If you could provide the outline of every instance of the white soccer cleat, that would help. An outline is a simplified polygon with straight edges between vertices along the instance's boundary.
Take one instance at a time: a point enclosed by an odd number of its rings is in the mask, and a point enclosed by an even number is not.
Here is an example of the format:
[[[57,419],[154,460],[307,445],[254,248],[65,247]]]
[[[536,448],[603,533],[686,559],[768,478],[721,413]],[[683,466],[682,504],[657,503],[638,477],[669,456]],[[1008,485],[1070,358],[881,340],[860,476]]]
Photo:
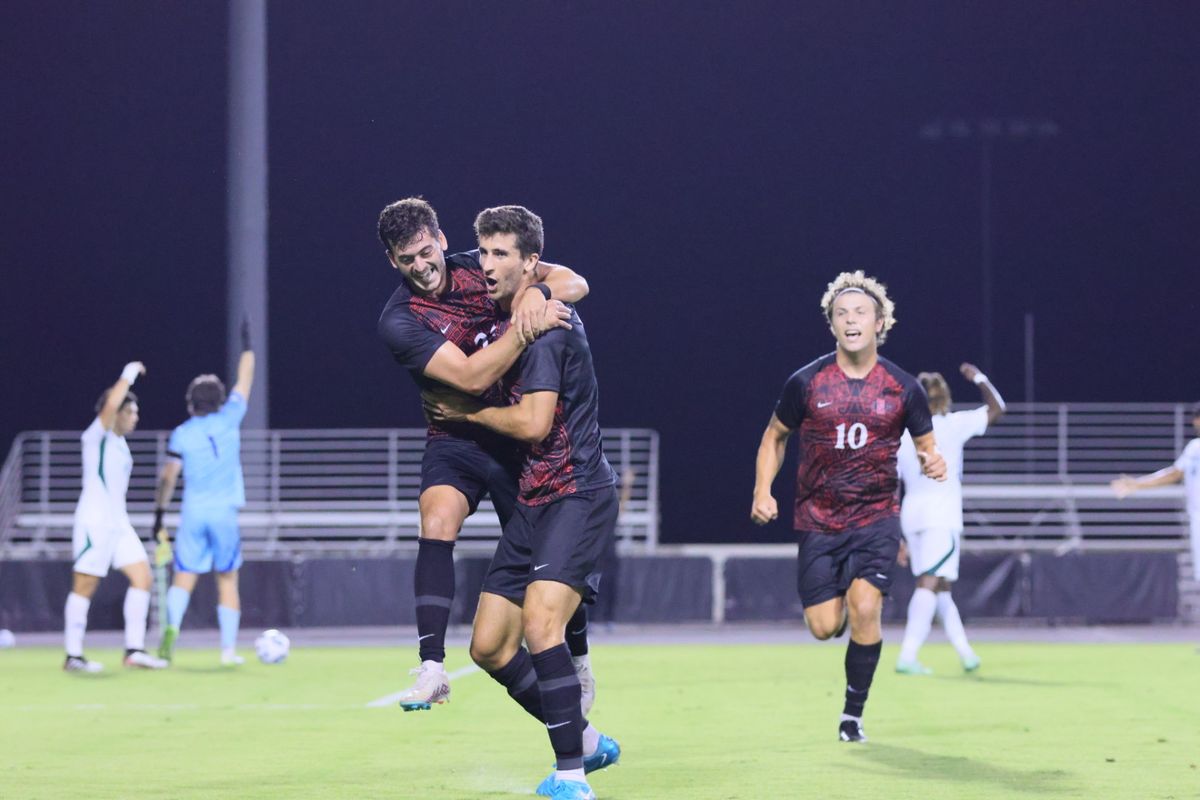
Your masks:
[[[164,669],[170,666],[170,662],[164,659],[149,654],[142,650],[130,650],[124,658],[124,666],[132,668],[149,669]]]
[[[586,719],[595,702],[596,690],[596,683],[588,655],[571,658],[581,685],[581,703],[582,715]]]
[[[432,704],[440,704],[448,702],[450,691],[449,680],[441,663],[433,661],[423,661],[421,666],[410,670],[410,674],[418,675],[414,685],[400,696],[399,705],[405,711],[430,710]]]
[[[222,652],[220,661],[223,666],[237,666],[245,664],[245,659],[232,650],[224,650]]]
[[[70,672],[91,673],[98,673],[103,671],[103,665],[98,662],[90,661],[82,656],[71,656],[67,655],[65,659],[63,667],[64,671]]]

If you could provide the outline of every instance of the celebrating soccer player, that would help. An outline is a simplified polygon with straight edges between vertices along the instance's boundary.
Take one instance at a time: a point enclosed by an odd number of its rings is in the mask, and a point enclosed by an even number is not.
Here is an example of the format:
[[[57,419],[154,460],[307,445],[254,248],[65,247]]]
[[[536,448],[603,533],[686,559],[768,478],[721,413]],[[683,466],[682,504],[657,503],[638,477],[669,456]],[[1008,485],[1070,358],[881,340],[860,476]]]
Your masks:
[[[572,312],[570,329],[553,329],[526,350],[508,378],[512,405],[488,406],[472,398],[435,392],[425,394],[427,413],[437,421],[473,423],[525,444],[517,508],[504,532],[483,584],[471,644],[471,657],[509,691],[511,696],[546,727],[556,759],[556,770],[537,788],[537,794],[561,800],[595,800],[585,774],[615,764],[621,753],[617,743],[590,726],[580,708],[581,687],[564,640],[566,622],[583,602],[593,602],[599,585],[598,561],[615,532],[619,504],[615,475],[604,455],[598,417],[598,391],[589,344],[581,320]],[[523,206],[505,206],[483,210],[476,219],[482,265],[493,298],[505,309],[518,297],[537,289],[536,274],[544,242],[542,220]]]
[[[386,305],[377,330],[399,364],[408,370],[420,389],[446,386],[499,403],[504,397],[497,382],[531,342],[552,328],[567,326],[570,314],[559,301],[576,302],[588,294],[587,282],[567,268],[538,261],[535,268],[537,282],[500,309],[493,299],[476,251],[446,256],[447,243],[433,208],[422,198],[407,198],[385,206],[378,220],[378,234],[392,265],[404,278]],[[508,526],[515,502],[521,457],[514,442],[476,426],[434,422],[429,427],[422,465],[419,504],[421,523],[414,583],[420,664],[414,685],[398,701],[405,711],[425,709],[447,700],[451,689],[444,667],[444,642],[455,590],[453,549],[463,523],[486,494],[490,494],[502,527]],[[587,616],[581,606],[568,641],[584,689],[584,714],[594,698],[594,685],[587,650]]]
[[[909,564],[916,579],[916,587],[907,609],[907,624],[896,668],[897,673],[915,675],[930,674],[930,670],[919,662],[918,653],[930,631],[935,613],[941,618],[946,635],[958,654],[965,671],[972,672],[979,668],[980,660],[969,644],[951,589],[958,576],[963,525],[962,502],[963,447],[969,439],[981,435],[1005,413],[1004,400],[985,374],[972,364],[962,363],[960,373],[980,388],[986,405],[971,410],[951,413],[951,392],[941,373],[922,372],[917,377],[928,396],[935,438],[947,465],[947,478],[944,482],[933,481],[922,474],[920,461],[910,435],[904,434],[898,456],[900,474],[905,489],[900,518],[906,546],[902,548],[900,562]]]
[[[81,436],[83,469],[82,490],[74,515],[73,550],[74,558],[72,588],[66,600],[64,612],[65,651],[64,671],[92,673],[102,671],[102,665],[83,656],[83,644],[90,604],[99,583],[112,566],[121,571],[130,579],[123,606],[126,650],[124,664],[129,667],[156,669],[167,666],[166,662],[144,652],[145,638],[152,580],[146,550],[130,522],[126,508],[126,494],[133,463],[125,436],[135,430],[139,419],[138,399],[129,388],[146,370],[140,361],[126,365],[117,381],[102,394],[96,406],[97,416]]]
[[[851,634],[845,657],[846,691],[838,738],[848,742],[866,741],[861,718],[881,652],[881,610],[901,538],[898,516],[896,454],[904,428],[912,434],[926,476],[943,481],[946,467],[936,447],[927,399],[916,379],[876,352],[895,323],[894,306],[882,284],[860,271],[840,274],[828,287],[820,303],[837,343],[836,350],[799,369],[787,380],[759,445],[751,517],[760,526],[778,518],[778,505],[771,488],[784,459],[786,443],[794,431],[799,431],[800,453],[793,521],[799,540],[799,589],[808,628],[821,640],[842,634],[848,622]]]
[[[241,665],[245,660],[235,652],[241,611],[237,572],[243,562],[237,513],[245,503],[244,480],[240,458],[241,446],[240,425],[245,416],[254,377],[255,357],[250,345],[248,323],[242,322],[242,349],[237,369],[237,380],[227,398],[224,384],[216,375],[206,374],[193,379],[185,395],[190,418],[173,430],[167,445],[168,453],[157,488],[155,531],[162,529],[162,519],[181,471],[185,479],[180,523],[174,545],[174,578],[167,596],[168,623],[160,641],[159,656],[169,661],[199,573],[215,571],[218,593],[217,611],[222,665]]]

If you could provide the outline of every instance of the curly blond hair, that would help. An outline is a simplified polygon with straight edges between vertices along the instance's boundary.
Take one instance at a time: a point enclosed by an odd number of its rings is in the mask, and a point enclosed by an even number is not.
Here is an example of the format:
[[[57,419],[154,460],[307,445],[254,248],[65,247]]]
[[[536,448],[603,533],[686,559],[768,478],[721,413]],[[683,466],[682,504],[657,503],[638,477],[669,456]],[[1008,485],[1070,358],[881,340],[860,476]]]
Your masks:
[[[861,270],[852,272],[843,272],[830,282],[821,300],[821,308],[828,322],[832,322],[833,305],[838,296],[847,291],[860,291],[872,299],[876,303],[877,319],[883,319],[883,327],[877,338],[878,344],[884,344],[888,333],[896,323],[894,302],[888,297],[886,285],[867,275]]]

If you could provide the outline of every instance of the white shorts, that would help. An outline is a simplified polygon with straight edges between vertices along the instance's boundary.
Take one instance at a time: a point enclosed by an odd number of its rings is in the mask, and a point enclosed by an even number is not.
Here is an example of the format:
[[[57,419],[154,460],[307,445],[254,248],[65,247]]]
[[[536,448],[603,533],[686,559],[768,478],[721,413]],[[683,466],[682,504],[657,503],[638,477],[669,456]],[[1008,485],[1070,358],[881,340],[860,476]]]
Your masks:
[[[111,568],[120,569],[140,561],[148,561],[147,550],[132,527],[127,523],[94,523],[77,519],[74,526],[73,541],[74,571],[98,577],[105,577]]]
[[[904,535],[908,546],[910,565],[914,576],[929,575],[951,581],[957,580],[959,571],[961,531],[934,528]]]

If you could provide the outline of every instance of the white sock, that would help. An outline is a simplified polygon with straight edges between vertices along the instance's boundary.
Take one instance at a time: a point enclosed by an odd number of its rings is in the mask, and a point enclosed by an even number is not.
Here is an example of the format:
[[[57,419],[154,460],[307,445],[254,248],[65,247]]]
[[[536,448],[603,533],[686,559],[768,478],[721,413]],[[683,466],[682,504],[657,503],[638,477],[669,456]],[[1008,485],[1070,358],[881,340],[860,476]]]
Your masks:
[[[587,783],[583,767],[578,769],[568,770],[556,770],[556,777],[558,780],[573,781],[583,783]]]
[[[150,600],[150,592],[130,586],[126,592],[123,609],[125,628],[125,645],[127,649],[136,650],[145,650],[145,638]]]
[[[937,593],[937,608],[942,620],[945,633],[961,659],[973,658],[975,655],[969,644],[959,612],[949,591]]]
[[[588,755],[595,753],[599,746],[600,736],[600,732],[588,722],[582,733],[583,754]]]
[[[67,598],[64,610],[64,633],[66,654],[70,656],[83,656],[83,641],[87,625],[87,616],[90,605],[90,599],[71,591]]]
[[[435,670],[444,673],[444,664],[445,663],[431,660],[424,660],[421,665],[422,669]]]
[[[839,722],[842,722],[850,720],[861,724],[862,718],[859,716],[853,716],[842,712]]]
[[[585,654],[581,656],[572,656],[571,660],[573,665],[576,669],[578,671],[583,664],[590,668],[590,654]]]
[[[928,589],[917,587],[914,592],[907,609],[907,621],[899,658],[899,663],[911,663],[917,660],[918,652],[930,633],[935,612],[939,606],[939,595]]]

